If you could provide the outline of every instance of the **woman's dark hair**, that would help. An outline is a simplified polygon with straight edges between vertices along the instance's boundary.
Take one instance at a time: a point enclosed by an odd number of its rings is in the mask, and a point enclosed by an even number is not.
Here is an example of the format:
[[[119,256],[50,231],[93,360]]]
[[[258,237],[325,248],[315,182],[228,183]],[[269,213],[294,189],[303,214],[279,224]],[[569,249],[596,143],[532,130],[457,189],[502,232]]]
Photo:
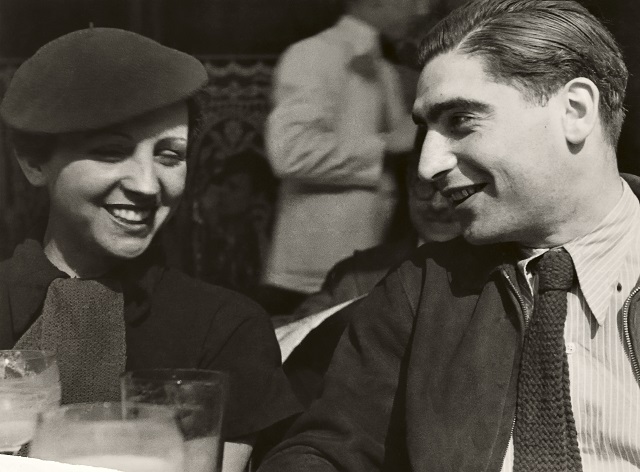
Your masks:
[[[542,105],[568,82],[576,77],[585,77],[594,82],[600,93],[600,119],[611,145],[615,146],[619,137],[625,111],[623,105],[628,74],[621,51],[611,33],[584,7],[572,0],[472,0],[455,11],[435,26],[423,40],[420,50],[420,63],[422,68],[437,55],[452,51],[481,57],[485,62],[488,73],[496,80],[516,87],[530,102]]]
[[[58,135],[44,134],[39,134],[21,131],[9,128],[8,131],[8,138],[13,150],[16,155],[28,159],[34,163],[41,164],[47,162],[51,157],[55,149],[57,143]]]

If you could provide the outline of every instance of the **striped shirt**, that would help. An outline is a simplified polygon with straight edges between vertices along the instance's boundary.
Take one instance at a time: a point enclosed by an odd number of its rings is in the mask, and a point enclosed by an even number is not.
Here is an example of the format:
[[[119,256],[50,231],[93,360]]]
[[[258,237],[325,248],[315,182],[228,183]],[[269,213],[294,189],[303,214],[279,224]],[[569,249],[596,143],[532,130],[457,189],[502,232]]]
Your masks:
[[[584,472],[640,471],[640,386],[634,374],[623,335],[623,305],[636,285],[640,274],[640,203],[624,181],[623,194],[618,203],[593,231],[564,245],[575,265],[578,281],[568,295],[567,316],[564,335],[570,374],[570,393]],[[546,250],[527,250],[525,259],[517,264],[526,305],[525,316],[531,316],[535,290],[535,281],[528,268],[528,263]],[[513,443],[510,439],[502,470],[508,472],[513,471]]]

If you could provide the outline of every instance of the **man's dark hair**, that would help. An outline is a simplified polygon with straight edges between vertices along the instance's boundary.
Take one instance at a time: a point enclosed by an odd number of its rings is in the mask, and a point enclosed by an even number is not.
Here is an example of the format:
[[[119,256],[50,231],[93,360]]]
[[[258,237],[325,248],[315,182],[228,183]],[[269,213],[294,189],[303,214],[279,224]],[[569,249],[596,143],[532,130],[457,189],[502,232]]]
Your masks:
[[[532,103],[543,105],[570,80],[583,76],[594,82],[600,93],[600,119],[609,141],[614,147],[617,143],[624,118],[624,98],[628,74],[620,49],[610,32],[584,7],[572,0],[471,0],[439,23],[427,34],[420,47],[420,64],[422,68],[435,56],[452,51],[480,57],[485,61],[486,72],[496,80],[514,86]]]

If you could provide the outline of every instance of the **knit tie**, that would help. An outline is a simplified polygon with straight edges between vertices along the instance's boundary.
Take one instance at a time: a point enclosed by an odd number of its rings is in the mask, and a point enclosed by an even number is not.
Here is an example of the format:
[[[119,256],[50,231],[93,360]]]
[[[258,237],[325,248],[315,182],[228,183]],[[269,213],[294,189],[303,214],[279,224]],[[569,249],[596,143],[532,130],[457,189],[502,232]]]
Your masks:
[[[552,471],[563,472],[577,472],[582,470],[575,423],[572,411],[569,384],[569,372],[564,340],[564,329],[567,313],[567,293],[572,287],[575,272],[571,258],[564,248],[548,250],[541,258],[537,266],[538,279],[538,296],[525,338],[519,377],[514,436],[514,472]]]
[[[15,348],[45,349],[56,352],[61,378],[63,404],[83,402],[112,401],[120,399],[119,375],[125,370],[126,352],[123,293],[117,283],[114,287],[113,281],[70,278],[61,278],[53,280],[49,287],[41,314],[16,344]]]

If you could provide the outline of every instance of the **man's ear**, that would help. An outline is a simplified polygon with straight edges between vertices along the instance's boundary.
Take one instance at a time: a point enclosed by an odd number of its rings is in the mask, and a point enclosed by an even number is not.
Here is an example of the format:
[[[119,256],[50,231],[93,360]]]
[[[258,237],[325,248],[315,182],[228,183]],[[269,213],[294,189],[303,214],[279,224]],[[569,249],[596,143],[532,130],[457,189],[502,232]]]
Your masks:
[[[42,168],[42,163],[38,163],[35,159],[28,157],[20,155],[16,153],[16,157],[21,168],[25,176],[29,182],[33,185],[37,187],[42,187],[46,185],[47,180]]]
[[[565,137],[568,142],[573,145],[578,145],[584,142],[587,137],[592,133],[599,121],[599,101],[600,95],[597,86],[589,79],[583,77],[579,77],[568,82],[563,88],[564,96],[564,108],[563,121]]]

